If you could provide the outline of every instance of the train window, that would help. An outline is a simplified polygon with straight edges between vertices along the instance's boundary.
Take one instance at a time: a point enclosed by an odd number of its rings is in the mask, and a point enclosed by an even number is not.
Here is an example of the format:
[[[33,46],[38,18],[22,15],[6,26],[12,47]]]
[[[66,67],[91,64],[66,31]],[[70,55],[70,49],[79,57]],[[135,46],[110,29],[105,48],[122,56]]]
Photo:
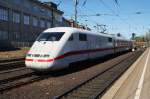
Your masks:
[[[108,42],[112,42],[112,38],[108,38]]]
[[[85,34],[79,34],[79,40],[82,41],[87,41],[87,35]]]
[[[73,35],[71,35],[68,40],[69,41],[73,41]]]
[[[38,36],[37,41],[59,41],[64,34],[64,32],[48,32],[50,33],[46,32],[48,33],[41,33],[39,37]]]

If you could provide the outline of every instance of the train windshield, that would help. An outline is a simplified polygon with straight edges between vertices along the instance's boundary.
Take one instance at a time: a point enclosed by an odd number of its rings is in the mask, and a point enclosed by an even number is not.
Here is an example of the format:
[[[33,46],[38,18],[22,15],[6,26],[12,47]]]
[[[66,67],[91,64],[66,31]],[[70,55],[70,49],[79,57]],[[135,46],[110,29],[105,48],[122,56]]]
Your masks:
[[[42,33],[41,33],[39,37],[38,36],[37,41],[59,41],[62,37],[64,34],[64,32],[53,32],[47,33],[49,32],[45,33],[46,32]]]

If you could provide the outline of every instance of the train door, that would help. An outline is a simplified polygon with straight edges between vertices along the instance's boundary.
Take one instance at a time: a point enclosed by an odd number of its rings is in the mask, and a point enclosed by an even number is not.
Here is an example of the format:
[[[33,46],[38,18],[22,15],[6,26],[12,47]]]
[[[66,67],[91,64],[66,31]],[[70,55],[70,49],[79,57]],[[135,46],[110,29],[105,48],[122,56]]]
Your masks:
[[[64,48],[67,53],[70,53],[69,57],[66,59],[68,63],[69,62],[73,62],[77,61],[76,57],[76,53],[74,53],[78,50],[77,43],[77,35],[73,33],[73,34],[70,35],[69,38],[66,43],[65,48]]]
[[[113,38],[113,42],[114,54],[116,53],[116,40],[117,39]]]
[[[87,53],[88,55],[87,56],[89,60],[90,58],[90,53],[91,47],[92,49],[92,44],[91,35],[87,35],[87,49],[90,51]]]
[[[78,57],[79,60],[84,60],[88,59],[88,52],[87,48],[88,50],[88,45],[87,34],[82,33],[78,33],[78,42],[77,42],[79,54]]]
[[[94,58],[96,54],[95,53],[94,51],[96,47],[96,36],[92,35],[88,35],[88,45],[87,46],[89,50],[88,55],[88,59],[90,59]]]

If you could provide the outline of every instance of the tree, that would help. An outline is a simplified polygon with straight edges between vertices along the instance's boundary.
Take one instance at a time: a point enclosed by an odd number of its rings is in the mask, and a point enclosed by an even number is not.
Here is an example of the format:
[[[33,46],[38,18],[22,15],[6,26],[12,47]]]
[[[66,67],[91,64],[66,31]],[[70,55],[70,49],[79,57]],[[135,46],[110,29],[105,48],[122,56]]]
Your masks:
[[[135,33],[132,33],[132,40],[134,40],[136,35]]]

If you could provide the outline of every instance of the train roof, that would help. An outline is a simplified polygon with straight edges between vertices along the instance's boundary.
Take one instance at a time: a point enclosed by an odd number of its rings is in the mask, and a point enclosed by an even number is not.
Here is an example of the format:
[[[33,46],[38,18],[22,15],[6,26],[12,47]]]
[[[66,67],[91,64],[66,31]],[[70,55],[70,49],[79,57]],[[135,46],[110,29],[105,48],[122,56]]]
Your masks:
[[[99,33],[95,32],[82,29],[75,28],[71,27],[53,27],[55,28],[50,28],[44,31],[45,32],[64,32],[71,33],[75,33],[79,32],[80,33],[84,33],[94,35],[99,35],[107,37],[114,37],[114,36],[107,34]]]
[[[118,40],[130,41],[132,41],[123,37],[120,37],[109,34],[100,33],[86,30],[77,28],[69,27],[53,27],[55,28],[50,28],[45,30],[44,32],[59,32],[72,33],[79,33],[77,32],[82,33],[84,33],[92,35],[94,35],[98,36],[99,34],[99,36],[108,37],[114,38]]]

